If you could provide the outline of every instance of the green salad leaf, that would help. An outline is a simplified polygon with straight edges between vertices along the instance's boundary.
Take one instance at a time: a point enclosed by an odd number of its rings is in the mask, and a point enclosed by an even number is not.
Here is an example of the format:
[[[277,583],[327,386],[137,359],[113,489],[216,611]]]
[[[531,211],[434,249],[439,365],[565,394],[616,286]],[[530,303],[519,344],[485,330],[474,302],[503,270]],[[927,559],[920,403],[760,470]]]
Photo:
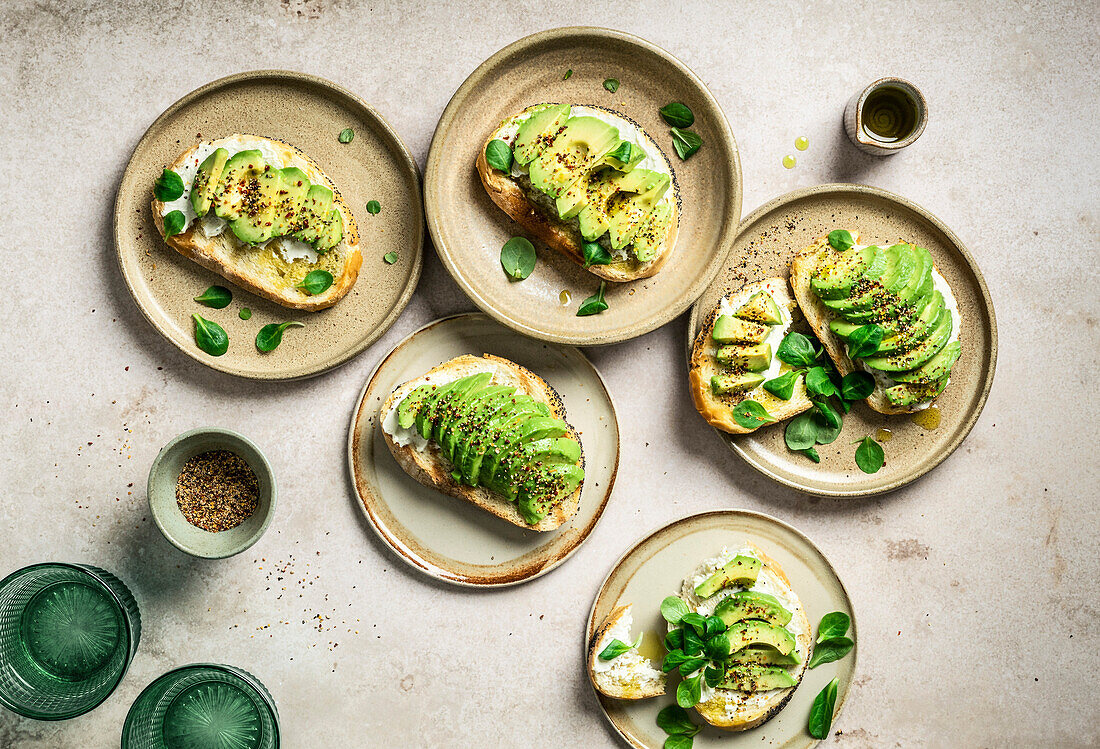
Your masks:
[[[854,642],[848,637],[841,636],[828,638],[816,644],[811,658],[807,667],[811,669],[823,664],[839,660],[849,653],[854,646]]]
[[[533,244],[524,237],[513,237],[506,242],[502,248],[500,256],[500,262],[506,274],[513,280],[525,280],[535,268],[537,256]]]
[[[587,268],[593,265],[606,265],[614,262],[610,252],[597,242],[585,242],[582,246],[584,262],[584,267]]]
[[[673,146],[679,157],[683,160],[687,159],[698,151],[702,144],[702,139],[698,134],[692,131],[684,130],[678,127],[672,127],[670,131],[673,139]]]
[[[198,313],[191,315],[195,323],[195,340],[200,349],[212,356],[220,356],[226,353],[229,341],[227,333],[219,324],[201,317]]]
[[[828,235],[828,243],[835,249],[839,251],[843,251],[848,249],[854,245],[854,239],[848,230],[833,230]]]
[[[577,312],[577,316],[588,316],[596,314],[608,309],[608,305],[604,298],[605,288],[606,283],[602,280],[597,293],[585,299],[581,304]]]
[[[194,301],[214,309],[221,309],[227,307],[232,301],[232,294],[230,290],[220,285],[212,285],[208,289],[198,296],[194,297]]]
[[[882,446],[869,436],[866,436],[859,444],[855,453],[855,460],[858,467],[864,472],[872,475],[882,468],[884,461],[884,452]]]
[[[165,237],[173,236],[182,232],[186,224],[186,219],[183,213],[179,210],[173,210],[164,216],[163,221],[164,231]]]
[[[610,92],[614,93],[619,89],[620,83],[617,79],[611,78],[607,78],[603,83],[604,88]]]
[[[283,323],[273,323],[263,326],[257,334],[255,342],[257,348],[262,352],[268,352],[272,351],[280,345],[285,330],[290,327],[304,327],[303,323],[296,321],[288,321]]]
[[[813,738],[824,740],[829,736],[838,687],[838,678],[834,678],[815,698],[812,704],[808,724],[808,731]]]
[[[668,125],[679,128],[687,128],[692,126],[694,122],[694,116],[690,108],[684,104],[679,102],[673,102],[666,105],[659,110],[659,113]]]
[[[154,190],[154,194],[157,199],[162,202],[171,202],[181,197],[184,191],[184,184],[182,178],[175,172],[168,169],[164,169],[161,176],[155,181]]]
[[[316,269],[309,272],[296,287],[302,289],[309,295],[317,295],[322,293],[328,289],[334,283],[334,277],[329,271],[321,269]]]
[[[733,417],[736,423],[746,429],[754,429],[766,423],[774,422],[775,418],[771,416],[761,404],[750,398],[739,403],[733,407],[732,412]]]
[[[338,137],[339,143],[345,144],[349,143],[353,140],[354,136],[354,132],[352,128],[346,128],[341,131]]]
[[[486,161],[490,167],[496,170],[504,172],[510,172],[513,162],[513,153],[511,148],[503,139],[495,139],[490,141],[486,148]]]
[[[372,215],[376,215],[380,212],[381,208],[380,203],[376,200],[371,200],[367,202],[366,207],[367,212]]]

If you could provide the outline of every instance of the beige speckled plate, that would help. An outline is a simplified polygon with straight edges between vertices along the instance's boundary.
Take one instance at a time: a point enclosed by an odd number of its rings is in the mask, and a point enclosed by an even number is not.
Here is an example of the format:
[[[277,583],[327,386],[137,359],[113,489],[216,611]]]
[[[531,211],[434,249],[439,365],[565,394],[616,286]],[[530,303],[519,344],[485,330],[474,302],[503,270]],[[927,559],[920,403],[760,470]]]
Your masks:
[[[166,338],[185,353],[214,369],[253,379],[285,380],[311,376],[342,364],[369,346],[389,328],[408,302],[421,272],[424,229],[420,177],[416,164],[396,133],[380,115],[355,95],[324,79],[299,73],[267,70],[242,73],[209,83],[178,100],[155,121],[136,146],[116,195],[114,222],[115,243],[122,274],[142,313]],[[280,138],[296,146],[314,159],[339,188],[359,224],[363,265],[353,290],[332,308],[319,312],[292,311],[246,292],[174,251],[163,242],[153,223],[150,207],[152,184],[163,168],[196,142],[229,135],[237,132]],[[229,352],[219,358],[206,355],[194,342],[192,314],[197,313],[224,326],[230,338]],[[306,327],[289,329],[278,349],[265,355],[256,349],[253,339],[263,324],[290,320],[303,321]],[[234,303],[222,310],[207,309],[191,300],[213,283],[232,289]],[[356,132],[352,143],[340,144],[336,138],[348,126]],[[383,209],[375,216],[366,212],[366,202],[378,199]],[[399,255],[396,264],[386,265],[382,257],[391,250]],[[240,307],[249,307],[254,315],[246,322],[238,317]]]
[[[535,338],[577,345],[607,344],[630,339],[662,326],[687,309],[714,277],[731,246],[741,210],[741,172],[736,145],[723,112],[703,83],[681,62],[652,43],[626,33],[596,28],[560,28],[525,37],[493,55],[473,72],[455,93],[439,121],[431,146],[425,178],[425,202],[431,236],[444,265],[478,307],[506,325]],[[657,141],[673,166],[683,201],[675,252],[655,277],[625,284],[609,284],[605,296],[610,308],[596,316],[576,317],[580,303],[599,289],[599,279],[552,250],[540,246],[537,268],[525,282],[510,282],[500,267],[499,253],[506,240],[522,231],[487,197],[475,169],[475,159],[492,131],[503,120],[530,105],[546,101],[605,106],[632,117]],[[669,130],[657,110],[672,101],[684,102],[693,110],[703,145],[686,163],[673,150]],[[622,84],[614,95],[602,86],[605,79],[617,78]],[[559,298],[564,290],[572,297],[565,305]]]
[[[722,295],[746,282],[769,276],[789,277],[788,265],[793,255],[833,228],[856,228],[865,242],[910,241],[928,249],[956,297],[961,315],[962,355],[953,369],[950,385],[936,401],[941,420],[937,429],[923,429],[907,415],[886,416],[858,403],[844,419],[843,433],[831,444],[817,447],[823,462],[817,464],[785,447],[783,425],[766,427],[747,435],[718,434],[755,469],[790,487],[816,495],[853,497],[885,493],[910,483],[945,460],[970,432],[983,408],[993,379],[997,352],[997,335],[994,309],[985,282],[973,258],[953,232],[928,211],[906,199],[874,187],[850,184],[832,184],[794,191],[765,204],[744,220],[725,266],[693,308],[689,325],[688,355],[696,334]],[[887,462],[877,474],[865,475],[855,466],[853,441],[878,434],[880,429],[889,430],[889,441],[883,444]]]
[[[633,603],[633,637],[645,632],[646,640],[663,639],[667,626],[660,614],[660,602],[678,590],[683,579],[704,559],[720,552],[723,546],[737,547],[747,541],[755,544],[780,565],[803,605],[814,632],[823,614],[835,611],[847,612],[852,620],[849,636],[858,644],[844,659],[808,670],[790,701],[777,716],[758,727],[738,734],[708,727],[695,737],[694,748],[778,747],[800,749],[817,743],[805,730],[813,698],[833,677],[839,677],[835,714],[840,713],[852,680],[859,648],[855,614],[846,590],[830,563],[808,538],[790,526],[770,516],[742,510],[720,510],[684,517],[644,537],[620,558],[600,588],[590,613],[585,636],[585,649],[599,625],[616,606]],[[674,702],[675,678],[671,678],[667,697],[633,701],[611,699],[595,693],[608,720],[632,747],[659,749],[667,736],[655,723],[658,710]],[[693,711],[689,711],[695,723],[706,725]]]
[[[619,430],[614,404],[598,372],[576,348],[546,344],[518,335],[478,312],[439,319],[411,334],[387,355],[369,377],[354,413],[349,436],[349,466],[360,503],[372,527],[402,560],[431,576],[462,585],[482,587],[511,585],[533,579],[555,568],[578,548],[598,522],[614,485],[619,459]],[[423,486],[406,474],[391,456],[378,425],[377,410],[393,388],[460,354],[490,353],[516,362],[542,376],[562,396],[568,419],[581,434],[586,475],[578,513],[556,531],[539,532],[517,527],[475,506]]]

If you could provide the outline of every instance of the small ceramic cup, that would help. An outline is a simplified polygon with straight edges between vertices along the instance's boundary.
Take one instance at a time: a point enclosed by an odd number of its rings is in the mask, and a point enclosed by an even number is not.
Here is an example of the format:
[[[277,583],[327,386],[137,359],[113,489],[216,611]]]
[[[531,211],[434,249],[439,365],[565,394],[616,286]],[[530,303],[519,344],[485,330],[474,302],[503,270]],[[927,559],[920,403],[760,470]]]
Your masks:
[[[277,494],[275,476],[269,463],[257,446],[240,434],[222,428],[200,428],[180,434],[161,449],[150,470],[147,491],[151,511],[156,525],[166,539],[180,550],[197,557],[213,559],[233,556],[251,547],[265,532],[274,513]],[[246,520],[233,528],[218,532],[207,531],[188,522],[177,504],[176,495],[177,479],[186,461],[195,456],[213,450],[228,450],[237,454],[251,467],[259,482],[259,498],[255,512]]]
[[[855,146],[865,153],[882,156],[894,154],[917,140],[924,130],[928,119],[926,99],[914,85],[900,78],[886,77],[875,81],[852,97],[846,105],[843,117],[845,130],[849,138]],[[876,130],[883,131],[883,127],[874,128],[875,118],[882,118],[885,129],[901,127],[903,131],[894,136],[884,136],[876,134]],[[874,107],[875,102],[883,97],[884,92],[894,94],[895,106]]]

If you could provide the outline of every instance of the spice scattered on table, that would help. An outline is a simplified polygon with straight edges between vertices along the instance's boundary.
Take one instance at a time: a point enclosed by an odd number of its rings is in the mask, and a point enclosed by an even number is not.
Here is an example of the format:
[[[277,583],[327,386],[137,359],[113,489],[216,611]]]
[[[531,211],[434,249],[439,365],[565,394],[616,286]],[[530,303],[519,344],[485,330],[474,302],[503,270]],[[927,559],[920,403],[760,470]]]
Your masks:
[[[213,450],[199,454],[186,461],[177,479],[176,494],[177,503],[186,520],[193,525],[209,532],[221,532],[235,527],[251,517],[257,508],[259,496],[259,482],[253,470],[243,458],[229,450]]]

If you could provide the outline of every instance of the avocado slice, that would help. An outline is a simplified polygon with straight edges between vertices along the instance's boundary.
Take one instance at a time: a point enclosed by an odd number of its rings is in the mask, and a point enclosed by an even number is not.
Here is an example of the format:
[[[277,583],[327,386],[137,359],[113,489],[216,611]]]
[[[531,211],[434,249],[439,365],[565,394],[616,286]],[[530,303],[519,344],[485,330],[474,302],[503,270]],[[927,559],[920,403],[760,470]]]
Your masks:
[[[536,415],[545,415],[548,410],[544,405],[525,395],[518,395],[510,406],[502,410],[489,423],[483,433],[474,435],[470,445],[465,449],[461,472],[471,486],[483,485],[482,470],[490,450],[497,448],[498,444],[515,425]]]
[[[223,169],[222,174],[211,198],[212,207],[217,216],[228,221],[238,218],[243,212],[246,193],[255,188],[253,184],[260,174],[264,172],[266,164],[260,150],[245,150],[232,155],[227,161]]]
[[[229,157],[228,151],[224,148],[217,148],[199,165],[193,181],[190,196],[190,202],[197,216],[201,217],[207,214],[212,204],[212,198],[221,178],[226,163]]]
[[[415,416],[415,422],[417,430],[424,439],[429,439],[433,425],[432,418],[432,410],[435,403],[441,398],[447,395],[457,385],[460,380],[454,380],[437,387],[425,396]]]
[[[748,620],[735,623],[728,628],[726,634],[731,644],[731,651],[737,651],[747,646],[759,644],[773,647],[783,655],[787,655],[796,650],[794,637],[787,629],[759,620]]]
[[[695,587],[695,595],[701,598],[708,598],[724,588],[733,585],[749,587],[755,583],[762,564],[759,560],[749,556],[737,555],[731,560]]]
[[[448,393],[436,401],[432,408],[432,429],[430,437],[435,443],[441,445],[444,431],[451,424],[461,419],[465,414],[465,405],[469,398],[482,390],[490,381],[493,373],[487,372],[481,372],[458,379],[454,388]]]
[[[892,317],[896,312],[899,301],[896,293],[908,284],[914,273],[918,271],[919,255],[912,247],[906,244],[897,244],[886,249],[886,268],[881,276],[875,281],[867,280],[857,284],[852,289],[852,296],[844,299],[828,299],[822,300],[826,306],[853,322],[864,322]],[[872,313],[868,318],[853,317],[854,313]]]
[[[719,343],[761,343],[766,339],[769,333],[769,329],[767,325],[745,320],[731,315],[720,315],[715,321],[712,331],[712,339]]]
[[[311,186],[311,182],[303,171],[295,167],[289,167],[280,170],[281,182],[275,207],[272,231],[272,236],[284,236],[292,234],[298,229],[302,204]]]
[[[327,186],[312,183],[301,205],[301,212],[297,229],[293,234],[294,238],[307,243],[313,243],[317,241],[321,233],[325,230],[327,221],[330,217],[333,207],[333,193]]]
[[[323,253],[338,245],[343,238],[344,234],[344,226],[342,216],[338,209],[334,208],[329,215],[322,231],[320,231],[315,247],[317,253]]]
[[[439,443],[444,453],[458,469],[461,465],[458,454],[458,446],[463,442],[462,437],[473,431],[481,429],[488,419],[488,415],[495,411],[494,404],[507,402],[514,391],[512,387],[487,385],[475,393],[471,393],[463,404],[464,413],[460,417],[449,422],[443,430]]]
[[[711,391],[716,395],[734,394],[751,390],[763,383],[765,379],[764,375],[750,372],[714,375],[711,379]]]
[[[916,385],[932,385],[944,380],[950,375],[951,370],[961,354],[961,344],[956,340],[945,346],[920,367],[911,371],[894,373],[891,377],[896,381]]]
[[[516,162],[521,165],[527,165],[539,156],[557,137],[561,133],[572,109],[567,104],[559,105],[550,104],[536,111],[519,126],[513,148],[513,155]]]
[[[556,199],[571,185],[587,172],[620,142],[618,129],[595,117],[581,116],[568,118],[562,131],[553,141],[531,164],[529,174],[532,185],[550,197]]]
[[[741,319],[768,325],[782,324],[782,316],[780,308],[771,294],[762,290],[752,295],[749,300],[735,311],[735,316]]]
[[[933,281],[932,272],[934,265],[931,255],[925,248],[913,247],[912,250],[916,257],[916,264],[912,274],[905,286],[899,289],[896,293],[898,300],[903,304],[911,304],[933,290]]]
[[[903,383],[889,387],[883,391],[888,401],[893,405],[899,407],[908,407],[934,399],[942,392],[948,383],[949,376],[945,376],[940,380],[925,384]]]
[[[425,400],[437,387],[433,382],[417,387],[405,396],[399,404],[397,410],[399,427],[406,428],[412,426]]]
[[[482,463],[481,470],[482,484],[513,498],[515,494],[509,494],[510,484],[508,470],[513,460],[513,452],[524,442],[551,437],[559,437],[568,434],[567,424],[551,416],[534,415],[519,422],[486,451],[486,456]]]
[[[544,490],[541,494],[533,494],[521,490],[517,499],[517,508],[528,523],[533,525],[542,520],[546,515],[552,505],[560,501],[573,492],[580,484],[584,477],[583,469],[575,465],[559,466],[552,476],[545,477],[545,482],[542,486]]]
[[[836,317],[830,321],[829,326],[830,330],[840,337],[846,339],[857,329],[863,326],[866,323],[856,323],[850,322],[840,317]],[[896,319],[889,320],[879,320],[874,322],[884,329],[884,337],[891,337],[896,335],[901,326],[900,321]]]
[[[915,315],[909,316],[898,321],[898,326],[903,332],[883,338],[876,353],[882,355],[900,353],[911,349],[925,339],[937,321],[944,308],[944,300],[941,292],[936,291],[918,300],[919,310],[914,306]]]
[[[729,667],[744,665],[770,665],[787,666],[800,664],[801,660],[797,650],[793,650],[788,654],[784,655],[772,647],[763,645],[751,645],[735,652],[730,655],[726,662]]]
[[[771,344],[762,344],[746,345],[732,344],[719,347],[716,352],[716,359],[723,366],[736,370],[752,372],[758,372],[766,370],[770,365],[772,357]]]
[[[777,666],[751,665],[736,665],[727,672],[723,680],[719,683],[718,688],[736,690],[746,692],[760,692],[797,686],[797,682],[787,669]]]
[[[810,280],[811,289],[822,299],[840,299],[847,298],[851,289],[863,276],[864,271],[869,267],[875,256],[875,247],[869,246],[860,248],[853,247],[843,252],[832,252],[826,255],[825,262],[819,263]]]
[[[952,313],[944,308],[928,336],[916,346],[908,351],[884,356],[873,356],[862,360],[867,367],[891,373],[917,369],[930,359],[944,347],[950,337],[953,327]]]
[[[524,459],[529,463],[540,461],[547,463],[557,463],[574,464],[581,458],[581,445],[571,437],[556,437],[554,438],[546,438],[526,443],[521,449]]]
[[[666,202],[657,205],[635,235],[632,242],[633,253],[640,262],[648,262],[653,259],[668,237],[668,232],[672,219],[672,205]]]
[[[608,225],[608,232],[612,249],[622,249],[631,243],[645,221],[654,210],[669,188],[671,181],[670,176],[647,170],[635,169],[626,176],[648,173],[652,181],[652,186],[646,191],[631,195],[620,191],[608,201],[608,214],[610,218]]]
[[[516,396],[514,388],[508,387],[506,392],[499,398],[493,398],[485,402],[482,412],[475,422],[455,435],[452,462],[461,473],[465,482],[471,485],[477,477],[468,475],[466,470],[468,457],[471,447],[485,442],[487,435],[491,433],[491,425],[495,424],[499,415],[511,411],[515,405]]]
[[[604,169],[590,176],[586,182],[588,192],[586,205],[577,215],[580,232],[586,241],[594,241],[607,232],[610,225],[611,218],[609,212],[614,197],[621,193],[643,194],[656,186],[661,176],[660,173],[649,170],[633,170],[627,174],[610,169]]]
[[[268,166],[254,179],[248,180],[248,186],[244,191],[244,200],[239,216],[229,222],[229,226],[237,238],[249,244],[257,244],[272,238],[272,231],[281,183],[281,171]]]
[[[746,590],[737,592],[721,601],[715,609],[714,614],[722,619],[727,626],[749,619],[760,620],[782,627],[786,625],[792,618],[792,613],[782,606],[778,599],[771,595],[757,591]]]

